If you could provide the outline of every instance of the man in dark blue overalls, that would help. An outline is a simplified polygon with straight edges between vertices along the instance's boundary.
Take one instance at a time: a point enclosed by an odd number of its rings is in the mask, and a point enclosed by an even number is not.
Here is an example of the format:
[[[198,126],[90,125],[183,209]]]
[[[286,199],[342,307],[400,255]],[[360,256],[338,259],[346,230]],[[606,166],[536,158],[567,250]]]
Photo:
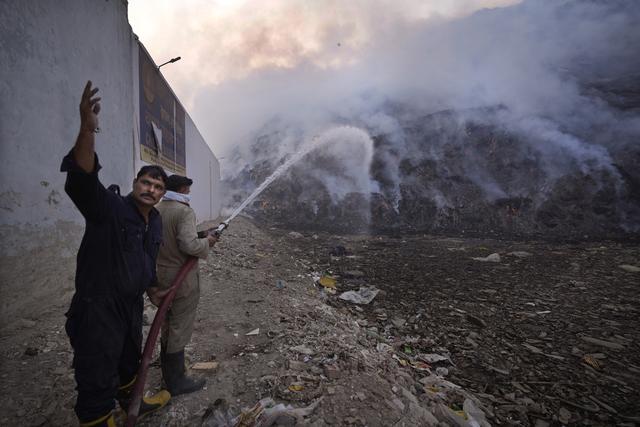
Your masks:
[[[138,173],[131,193],[124,197],[104,187],[98,178],[99,162],[94,150],[95,133],[99,130],[97,116],[100,110],[99,98],[94,97],[99,90],[87,82],[80,105],[81,126],[74,148],[62,160],[61,171],[67,172],[65,190],[86,220],[86,229],[78,252],[75,282],[76,289],[67,316],[66,330],[74,351],[73,363],[78,394],[75,410],[82,426],[115,426],[113,411],[116,398],[123,409],[127,410],[141,356],[143,296],[146,290],[153,302],[157,304],[162,295],[152,287],[156,282],[155,263],[162,236],[161,218],[154,206],[165,193],[166,174],[160,166],[145,166]],[[163,407],[171,397],[165,389],[151,397],[145,397],[139,410],[141,414]]]

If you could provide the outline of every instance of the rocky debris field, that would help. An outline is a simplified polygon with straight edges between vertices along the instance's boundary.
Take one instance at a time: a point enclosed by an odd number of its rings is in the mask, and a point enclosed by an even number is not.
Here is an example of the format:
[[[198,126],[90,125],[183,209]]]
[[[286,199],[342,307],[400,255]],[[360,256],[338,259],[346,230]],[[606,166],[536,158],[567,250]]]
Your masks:
[[[201,267],[201,300],[193,339],[187,351],[190,374],[207,377],[207,388],[190,395],[174,397],[167,408],[140,421],[142,426],[294,425],[440,426],[505,425],[640,425],[640,290],[640,251],[635,244],[605,242],[563,244],[417,236],[342,236],[275,229],[238,217]],[[47,426],[74,425],[74,382],[71,367],[72,353],[64,331],[64,314],[72,293],[72,281],[62,277],[60,297],[46,307],[32,307],[2,328],[0,386],[7,399],[0,410],[0,425]],[[158,361],[151,366],[147,390],[161,387]],[[155,312],[149,304],[144,311],[149,324]]]

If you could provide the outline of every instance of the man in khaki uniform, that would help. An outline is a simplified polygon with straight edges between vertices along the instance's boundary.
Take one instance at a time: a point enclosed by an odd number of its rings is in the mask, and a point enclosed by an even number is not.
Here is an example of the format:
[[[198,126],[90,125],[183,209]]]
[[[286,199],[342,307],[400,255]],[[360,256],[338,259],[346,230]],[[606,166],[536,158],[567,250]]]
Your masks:
[[[217,237],[209,235],[199,239],[196,229],[196,220],[195,213],[189,205],[190,199],[189,193],[193,181],[186,177],[172,174],[167,180],[166,185],[167,192],[157,207],[162,217],[163,231],[163,244],[160,248],[157,260],[157,276],[160,288],[168,289],[182,266],[190,256],[206,259],[209,249],[217,241]],[[163,378],[172,396],[200,390],[206,384],[204,379],[194,379],[185,375],[184,347],[190,340],[193,330],[200,293],[199,284],[199,272],[197,266],[189,272],[177,293],[162,327],[161,342],[161,361]]]

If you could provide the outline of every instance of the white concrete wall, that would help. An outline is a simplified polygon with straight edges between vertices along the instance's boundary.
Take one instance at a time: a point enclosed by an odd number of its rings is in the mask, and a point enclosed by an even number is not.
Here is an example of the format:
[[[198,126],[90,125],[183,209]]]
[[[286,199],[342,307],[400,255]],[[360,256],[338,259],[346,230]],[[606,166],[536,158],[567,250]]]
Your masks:
[[[73,145],[79,126],[78,106],[82,89],[90,78],[99,88],[103,98],[100,124],[103,131],[98,138],[97,150],[103,167],[102,177],[105,182],[123,185],[132,179],[131,117],[133,109],[131,65],[131,31],[126,18],[126,3],[119,1],[35,1],[7,0],[0,6],[0,48],[4,58],[0,63],[0,157],[4,160],[0,172],[0,225],[48,227],[61,220],[81,223],[81,218],[64,193],[64,174],[59,172],[60,161]]]
[[[186,147],[187,165],[187,176],[194,180],[194,184],[191,188],[191,205],[194,209],[198,220],[201,221],[210,219],[214,219],[219,216],[221,205],[220,172],[219,162],[211,152],[211,151],[190,117],[187,115],[185,120],[186,138],[188,142]],[[189,159],[198,159],[199,168],[193,166],[194,160]]]
[[[119,184],[123,193],[130,191],[133,178],[141,163],[137,147],[139,130],[138,43],[127,21],[127,2],[123,0],[58,0],[54,1],[1,0],[0,7],[0,157],[3,163],[0,169],[0,322],[23,309],[30,300],[70,294],[73,288],[74,259],[85,222],[64,192],[65,175],[59,171],[61,159],[73,146],[79,127],[78,105],[83,87],[89,78],[100,88],[102,109],[99,116],[102,131],[97,137],[96,150],[103,168],[100,173],[103,184]],[[195,178],[194,195],[199,220],[206,220],[219,214],[219,198],[211,199],[220,183],[218,163],[191,120],[187,116],[187,174]]]
[[[79,127],[78,103],[83,88],[88,78],[100,87],[103,100],[100,118],[103,131],[98,138],[97,148],[103,168],[102,179],[106,182],[124,185],[133,179],[133,164],[131,116],[133,110],[131,62],[132,35],[127,19],[127,6],[125,1],[77,0],[39,1],[2,0],[0,11],[0,154],[3,163],[0,169],[0,324],[20,316],[27,316],[35,301],[43,307],[59,298],[68,299],[73,291],[74,260],[83,228],[83,220],[63,191],[65,175],[59,172],[61,159],[73,146]]]

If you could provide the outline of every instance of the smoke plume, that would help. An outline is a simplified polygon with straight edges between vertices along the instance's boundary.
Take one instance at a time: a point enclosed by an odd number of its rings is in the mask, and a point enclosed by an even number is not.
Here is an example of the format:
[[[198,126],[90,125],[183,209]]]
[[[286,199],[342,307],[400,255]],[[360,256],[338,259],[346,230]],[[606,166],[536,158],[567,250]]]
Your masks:
[[[528,0],[520,2],[493,2],[497,7],[477,10],[484,3],[474,2],[443,2],[440,9],[420,9],[415,2],[332,2],[304,7],[294,2],[284,2],[267,20],[260,20],[257,12],[246,17],[247,33],[234,42],[228,35],[220,35],[225,44],[248,54],[224,62],[227,72],[236,72],[236,78],[221,79],[207,64],[217,60],[215,51],[199,52],[198,90],[188,92],[194,118],[216,153],[223,157],[223,172],[228,174],[265,161],[277,165],[307,138],[336,125],[349,124],[366,129],[370,135],[383,141],[376,148],[377,171],[369,187],[378,187],[397,208],[403,196],[402,184],[411,180],[402,170],[403,164],[428,160],[453,177],[459,174],[479,187],[487,201],[543,194],[533,202],[540,206],[557,181],[573,173],[593,177],[594,187],[609,188],[600,178],[613,182],[612,192],[621,192],[625,178],[638,183],[639,175],[624,165],[627,149],[637,154],[640,120],[637,96],[640,59],[636,49],[640,44],[640,4],[632,0]],[[509,155],[522,166],[535,161],[537,171],[517,177],[501,177],[487,162],[487,155],[464,149],[464,160],[454,167],[445,158],[453,143],[462,147],[471,123],[491,126],[493,132],[516,140]],[[441,186],[424,186],[419,190],[440,209],[456,205]],[[341,182],[325,178],[325,184],[336,194],[347,194],[351,189],[340,190]],[[429,137],[423,123],[441,131]],[[309,168],[308,174],[326,177],[320,169]],[[234,49],[229,48],[222,54],[234,56]],[[187,80],[178,78],[178,87]],[[530,186],[532,179],[540,188]]]

